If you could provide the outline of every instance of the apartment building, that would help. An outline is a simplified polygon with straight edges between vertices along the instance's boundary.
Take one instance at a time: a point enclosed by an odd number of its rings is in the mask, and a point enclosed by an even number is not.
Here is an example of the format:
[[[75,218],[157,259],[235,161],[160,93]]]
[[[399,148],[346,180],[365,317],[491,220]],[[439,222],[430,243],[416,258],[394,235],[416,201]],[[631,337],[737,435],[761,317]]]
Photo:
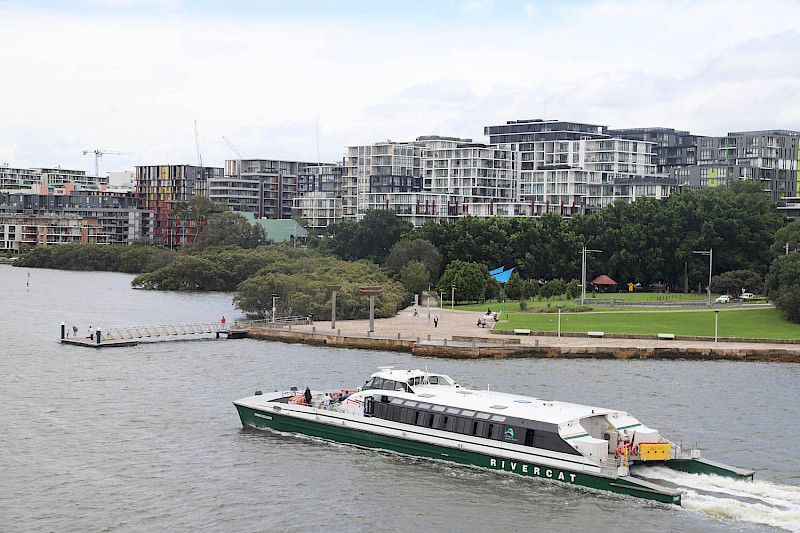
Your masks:
[[[221,178],[224,170],[220,167],[204,167],[189,165],[152,165],[152,166],[136,166],[136,195],[140,202],[140,208],[153,212],[153,225],[150,237],[169,247],[179,246],[191,242],[197,230],[190,221],[178,221],[170,217],[169,213],[177,202],[186,202],[195,196],[208,196],[208,185],[210,180]]]
[[[250,211],[259,219],[286,219],[291,218],[295,198],[299,195],[300,176],[308,174],[305,169],[311,167],[319,166],[319,163],[266,159],[240,159],[226,161],[224,175],[209,180],[209,198],[214,202],[225,205],[236,211]],[[322,166],[333,167],[336,165],[327,163]]]
[[[0,166],[0,190],[27,190],[34,186],[43,185],[49,187],[59,187],[69,183],[78,184],[90,187],[98,187],[109,184],[109,177],[88,176],[85,171],[56,168],[33,168],[29,169],[13,168],[5,164]]]
[[[2,250],[19,251],[19,244],[56,244],[66,242],[94,242],[104,244],[129,244],[150,234],[152,226],[152,217],[150,212],[138,208],[138,203],[134,195],[127,191],[105,190],[86,188],[73,184],[64,184],[63,188],[52,189],[42,186],[26,191],[0,191],[0,213],[8,225],[38,228],[36,232],[24,231],[6,227],[3,232],[5,237]],[[74,228],[89,228],[79,231]]]
[[[701,136],[693,135],[687,131],[658,127],[650,127],[647,128],[608,129],[608,134],[617,137],[655,143],[655,156],[656,172],[660,174],[670,174],[674,168],[690,166],[696,164],[698,140]]]
[[[293,199],[292,212],[307,221],[309,229],[320,233],[329,225],[342,221],[343,179],[342,180],[343,167],[339,164],[308,164],[298,176],[298,195]]]
[[[620,199],[630,203],[639,197],[665,198],[678,188],[676,180],[668,175],[658,173],[654,160],[655,142],[632,140],[609,134],[606,126],[553,120],[532,119],[509,121],[503,125],[485,127],[485,134],[489,136],[491,144],[509,145],[514,152],[516,167],[516,177],[520,203],[530,206],[529,214],[537,216],[549,211],[565,215],[593,213]],[[529,212],[520,206],[518,212]]]

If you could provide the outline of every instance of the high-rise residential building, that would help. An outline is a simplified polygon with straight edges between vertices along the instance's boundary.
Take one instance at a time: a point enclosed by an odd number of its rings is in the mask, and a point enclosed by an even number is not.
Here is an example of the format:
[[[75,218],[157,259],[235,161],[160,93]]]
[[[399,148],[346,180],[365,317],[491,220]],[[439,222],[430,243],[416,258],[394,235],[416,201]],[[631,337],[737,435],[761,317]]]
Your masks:
[[[209,198],[214,202],[223,204],[236,211],[248,211],[254,213],[256,218],[269,219],[291,219],[294,199],[298,196],[298,176],[303,174],[306,167],[317,165],[317,163],[267,159],[239,159],[226,161],[224,175],[211,179],[209,183]]]
[[[150,165],[152,166],[136,166],[136,194],[139,199],[141,207],[153,213],[153,232],[150,237],[170,247],[178,246],[191,242],[197,230],[190,221],[177,221],[168,215],[177,202],[188,202],[193,196],[208,196],[208,181],[222,177],[223,171],[222,167],[202,167],[190,165]]]
[[[343,168],[340,164],[308,164],[298,176],[298,193],[293,202],[292,212],[307,221],[309,229],[321,233],[327,226],[342,221],[342,208],[343,182],[342,178]]]
[[[85,171],[56,168],[35,168],[27,169],[13,168],[7,165],[0,165],[0,190],[27,190],[34,186],[59,187],[69,183],[98,187],[109,184],[109,177],[88,176]]]
[[[131,192],[111,189],[105,186],[101,189],[72,184],[65,184],[58,188],[49,188],[43,184],[26,191],[20,190],[0,192],[0,235],[0,250],[12,250],[18,253],[20,244],[48,245],[72,242],[107,244],[128,244],[149,234],[152,223],[151,212],[139,209],[137,200]]]
[[[656,172],[663,174],[670,174],[674,168],[694,165],[697,161],[697,155],[698,135],[691,135],[688,131],[676,130],[672,128],[650,127],[647,128],[608,129],[608,134],[614,136],[630,139],[655,143],[655,156]]]
[[[594,213],[620,198],[630,203],[639,197],[663,198],[670,195],[677,187],[675,179],[657,172],[654,160],[654,143],[627,139],[609,134],[606,126],[553,120],[532,119],[509,121],[503,125],[485,127],[485,134],[489,136],[491,144],[508,144],[515,153],[517,185],[521,204],[530,204],[530,215],[540,215],[549,211],[564,215]]]
[[[370,145],[348,147],[343,166],[343,198],[342,205],[344,218],[360,220],[368,209],[375,208],[369,193],[407,193],[420,191],[422,187],[420,160],[421,144],[411,142],[394,142],[388,140]]]

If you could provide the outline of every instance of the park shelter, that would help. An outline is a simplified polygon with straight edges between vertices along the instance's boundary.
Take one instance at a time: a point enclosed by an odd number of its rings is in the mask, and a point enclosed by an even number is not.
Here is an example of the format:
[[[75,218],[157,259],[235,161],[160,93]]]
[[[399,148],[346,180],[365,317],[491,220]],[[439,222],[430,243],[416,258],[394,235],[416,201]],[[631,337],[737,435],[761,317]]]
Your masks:
[[[249,212],[241,212],[240,214],[246,217],[251,224],[258,225],[262,227],[265,231],[268,239],[276,243],[290,241],[299,239],[304,241],[307,236],[307,230],[304,228],[293,219],[256,219],[253,213]]]
[[[599,276],[592,281],[590,283],[595,291],[600,292],[618,292],[618,284],[612,278],[604,274]]]

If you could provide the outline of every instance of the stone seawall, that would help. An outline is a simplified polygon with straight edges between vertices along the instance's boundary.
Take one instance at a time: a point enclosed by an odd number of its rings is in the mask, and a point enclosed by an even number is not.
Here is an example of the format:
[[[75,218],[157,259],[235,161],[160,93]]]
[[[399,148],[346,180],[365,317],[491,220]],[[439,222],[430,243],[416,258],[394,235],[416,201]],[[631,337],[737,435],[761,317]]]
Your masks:
[[[772,361],[800,363],[800,355],[797,351],[754,346],[745,348],[735,348],[716,345],[712,347],[691,347],[679,346],[659,347],[599,346],[588,343],[584,345],[552,346],[509,343],[500,346],[496,341],[484,343],[474,340],[469,342],[438,339],[433,341],[407,338],[394,338],[354,335],[343,335],[254,327],[244,328],[249,338],[316,345],[405,352],[420,356],[465,359],[488,358],[606,358],[621,359],[644,358],[711,360]]]

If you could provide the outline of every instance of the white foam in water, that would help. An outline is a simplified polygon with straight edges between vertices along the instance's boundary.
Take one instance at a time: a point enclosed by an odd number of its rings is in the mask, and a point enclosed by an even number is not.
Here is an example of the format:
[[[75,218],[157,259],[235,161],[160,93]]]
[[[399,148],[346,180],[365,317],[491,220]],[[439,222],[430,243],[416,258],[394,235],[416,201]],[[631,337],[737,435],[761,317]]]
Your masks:
[[[676,471],[661,467],[651,467],[640,473],[649,479],[661,480],[676,484],[685,490],[682,499],[683,508],[717,517],[756,524],[768,525],[796,533],[800,533],[800,487],[775,484],[760,480],[750,481],[711,475],[690,474]]]

